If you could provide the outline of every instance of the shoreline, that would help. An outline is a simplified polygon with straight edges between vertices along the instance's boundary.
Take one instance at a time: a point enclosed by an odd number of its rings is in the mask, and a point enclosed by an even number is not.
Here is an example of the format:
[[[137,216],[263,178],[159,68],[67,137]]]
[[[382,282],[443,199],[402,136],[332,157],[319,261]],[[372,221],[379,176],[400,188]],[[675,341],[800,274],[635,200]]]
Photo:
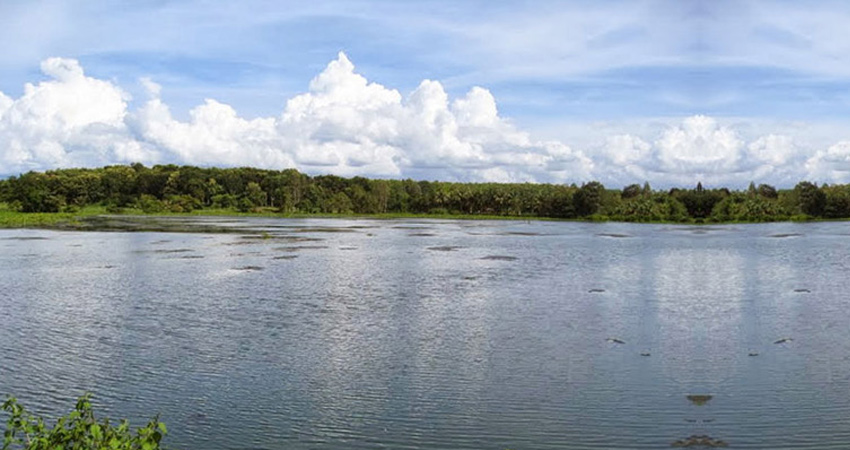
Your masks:
[[[242,212],[223,209],[201,209],[186,213],[146,213],[140,210],[127,210],[120,212],[110,212],[101,206],[88,206],[77,212],[39,213],[26,213],[0,208],[0,229],[42,229],[88,231],[107,231],[114,230],[137,231],[170,231],[203,232],[204,226],[191,226],[184,230],[179,227],[155,222],[157,218],[228,217],[298,219],[402,220],[407,219],[440,220],[483,220],[554,222],[643,224],[696,226],[783,223],[807,223],[844,221],[848,219],[820,219],[772,221],[731,221],[727,222],[699,221],[622,221],[599,217],[588,219],[568,219],[527,216],[505,216],[462,214],[425,214],[403,213],[359,214],[336,214],[280,213],[273,211]],[[132,219],[141,219],[135,224],[131,224]],[[230,232],[209,230],[208,232]],[[125,223],[120,225],[109,221]]]

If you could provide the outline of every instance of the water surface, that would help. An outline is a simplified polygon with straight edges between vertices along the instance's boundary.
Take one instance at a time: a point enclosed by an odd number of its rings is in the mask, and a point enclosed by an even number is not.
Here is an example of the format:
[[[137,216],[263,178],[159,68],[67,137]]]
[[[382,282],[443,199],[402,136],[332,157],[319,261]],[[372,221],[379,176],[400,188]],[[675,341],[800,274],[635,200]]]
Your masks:
[[[164,219],[219,228],[230,233],[64,232],[0,229],[0,394],[12,394],[39,413],[55,415],[69,410],[76,396],[91,390],[99,411],[140,424],[156,411],[170,427],[170,446],[188,449],[371,449],[375,448],[540,449],[661,449],[694,434],[725,440],[732,448],[797,449],[848,448],[850,431],[850,229],[844,223],[688,226],[497,221],[260,219]]]

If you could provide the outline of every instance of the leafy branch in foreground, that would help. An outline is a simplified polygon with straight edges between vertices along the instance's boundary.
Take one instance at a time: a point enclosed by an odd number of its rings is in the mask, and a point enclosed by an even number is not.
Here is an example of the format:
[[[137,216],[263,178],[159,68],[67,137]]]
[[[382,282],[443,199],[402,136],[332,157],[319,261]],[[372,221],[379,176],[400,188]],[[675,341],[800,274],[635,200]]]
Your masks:
[[[86,394],[78,399],[74,410],[66,416],[60,417],[52,429],[46,426],[43,419],[32,415],[14,398],[10,398],[2,404],[2,409],[10,414],[4,436],[2,450],[155,450],[162,449],[160,443],[167,431],[165,424],[159,421],[159,417],[155,416],[145,427],[137,429],[135,434],[130,431],[128,421],[122,420],[118,426],[112,425],[108,418],[96,421],[90,400],[90,394]]]

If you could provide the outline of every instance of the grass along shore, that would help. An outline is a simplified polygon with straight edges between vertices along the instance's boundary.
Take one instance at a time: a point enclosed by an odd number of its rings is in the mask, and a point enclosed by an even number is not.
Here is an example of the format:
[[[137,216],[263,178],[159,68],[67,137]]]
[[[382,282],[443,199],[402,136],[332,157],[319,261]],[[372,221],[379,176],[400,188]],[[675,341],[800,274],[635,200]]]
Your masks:
[[[119,212],[111,211],[100,205],[88,205],[74,212],[42,213],[26,213],[13,210],[6,203],[0,203],[0,229],[29,228],[56,229],[93,229],[86,220],[101,216],[154,217],[225,217],[229,216],[238,217],[301,218],[374,219],[382,220],[403,219],[479,220],[494,220],[549,221],[564,220],[542,217],[529,217],[461,214],[426,214],[404,213],[363,214],[329,214],[281,213],[272,208],[261,209],[253,212],[242,212],[230,209],[200,209],[189,212],[176,213],[168,212],[146,213],[140,209],[124,208]]]

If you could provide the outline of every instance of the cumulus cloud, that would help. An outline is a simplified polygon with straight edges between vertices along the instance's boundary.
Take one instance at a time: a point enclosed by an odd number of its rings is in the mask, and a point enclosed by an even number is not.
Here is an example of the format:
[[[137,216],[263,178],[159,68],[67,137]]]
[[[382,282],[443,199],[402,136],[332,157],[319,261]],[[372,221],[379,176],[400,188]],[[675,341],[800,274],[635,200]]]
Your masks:
[[[129,95],[114,83],[87,77],[77,60],[52,58],[42,63],[42,71],[49,79],[36,85],[27,85],[23,97],[14,100],[0,93],[0,161],[4,174],[71,166],[90,166],[138,161],[145,163],[169,162],[202,165],[296,168],[312,173],[467,180],[478,181],[579,181],[591,179],[592,161],[562,143],[536,141],[498,114],[495,98],[485,89],[477,87],[451,102],[441,83],[427,79],[405,98],[396,90],[371,82],[356,72],[353,63],[342,53],[309,83],[309,91],[289,99],[279,117],[244,119],[231,106],[209,99],[189,112],[189,120],[177,120],[161,97],[162,87],[150,79],[139,80],[149,98],[134,111],[128,108]]]
[[[784,185],[806,178],[810,173],[805,170],[805,151],[790,136],[771,134],[757,137],[749,142],[733,127],[723,125],[713,118],[696,114],[667,127],[650,143],[640,137],[629,135],[621,135],[609,137],[600,153],[604,166],[598,173],[605,179],[618,181],[622,184],[630,182],[653,181],[663,185],[689,185],[699,181],[713,185],[740,187],[752,181]]]
[[[109,82],[87,77],[77,61],[51,57],[41,64],[42,71],[51,78],[36,85],[27,84],[21,97],[13,100],[0,92],[0,165],[3,173],[9,174],[32,169],[46,169],[59,167],[99,165],[132,160],[151,161],[151,155],[143,142],[139,142],[131,136],[125,124],[129,95]]]
[[[603,145],[577,150],[562,142],[537,140],[500,115],[496,100],[488,90],[478,86],[452,100],[440,82],[426,79],[407,95],[365,79],[343,52],[309,83],[309,90],[288,100],[278,116],[246,119],[231,106],[209,98],[191,110],[186,120],[177,119],[161,97],[162,87],[149,78],[139,80],[147,96],[131,109],[129,94],[112,82],[89,77],[75,59],[49,58],[40,65],[46,80],[26,85],[19,99],[0,93],[0,174],[10,175],[30,170],[136,162],[297,169],[310,173],[472,181],[529,182],[580,182],[598,178],[612,187],[649,180],[656,186],[692,184],[698,180],[715,185],[740,186],[752,181],[783,185],[806,178],[818,181],[850,181],[850,142],[841,142],[820,152],[802,147],[792,136],[773,134],[746,137],[737,127],[700,114],[669,124],[652,136],[639,133],[603,137]]]

